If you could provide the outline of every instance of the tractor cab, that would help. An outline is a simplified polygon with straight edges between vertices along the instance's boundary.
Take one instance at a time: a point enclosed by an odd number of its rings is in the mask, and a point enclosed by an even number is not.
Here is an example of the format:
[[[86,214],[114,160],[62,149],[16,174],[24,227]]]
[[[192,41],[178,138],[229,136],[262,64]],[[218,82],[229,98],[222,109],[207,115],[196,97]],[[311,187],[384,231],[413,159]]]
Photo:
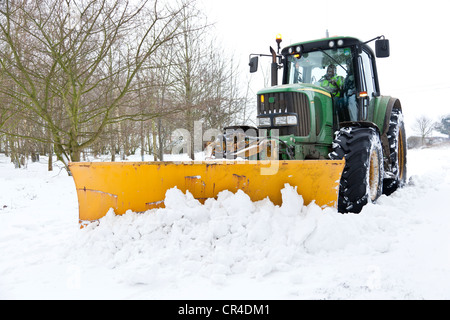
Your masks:
[[[368,120],[368,107],[372,98],[380,95],[380,91],[374,53],[368,45],[354,38],[344,37],[334,37],[318,41],[298,43],[285,48],[282,52],[284,68],[283,84],[293,84],[298,83],[312,85],[322,88],[328,91],[333,99],[333,103],[338,122]],[[376,40],[377,57],[385,57],[389,56],[388,40]]]
[[[317,92],[326,92],[332,100],[334,115],[334,126],[336,130],[339,123],[346,122],[366,121],[370,118],[369,107],[372,98],[380,96],[380,92],[375,57],[389,57],[389,42],[382,36],[363,43],[356,38],[346,37],[335,37],[306,42],[297,43],[284,48],[280,54],[276,54],[277,62],[272,48],[273,61],[272,73],[278,73],[278,68],[283,68],[282,84],[297,86],[306,90],[317,90]],[[376,56],[367,44],[376,39]],[[272,86],[278,85],[276,76],[272,75]],[[249,65],[255,65],[256,59]],[[282,38],[277,38],[278,45]],[[252,72],[257,71],[253,68]]]
[[[302,45],[296,45],[283,51],[285,58],[285,65],[283,79],[283,84],[292,84],[311,85],[311,88],[317,87],[326,90],[332,98],[334,107],[339,120],[339,122],[346,121],[357,121],[359,117],[356,94],[357,94],[354,69],[353,63],[355,52],[351,47],[343,47],[323,50],[323,49],[307,52],[302,52]]]

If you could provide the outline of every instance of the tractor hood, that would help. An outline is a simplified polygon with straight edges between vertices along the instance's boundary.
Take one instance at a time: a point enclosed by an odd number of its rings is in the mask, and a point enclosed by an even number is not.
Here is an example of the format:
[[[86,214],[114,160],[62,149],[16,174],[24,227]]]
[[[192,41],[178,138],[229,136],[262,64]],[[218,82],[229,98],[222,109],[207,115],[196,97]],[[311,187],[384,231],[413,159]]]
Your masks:
[[[289,92],[300,92],[304,93],[313,99],[316,94],[319,94],[326,97],[331,98],[331,94],[326,90],[317,85],[307,84],[299,83],[301,84],[294,84],[280,85],[266,88],[259,90],[257,94],[259,99],[261,95],[276,93]]]

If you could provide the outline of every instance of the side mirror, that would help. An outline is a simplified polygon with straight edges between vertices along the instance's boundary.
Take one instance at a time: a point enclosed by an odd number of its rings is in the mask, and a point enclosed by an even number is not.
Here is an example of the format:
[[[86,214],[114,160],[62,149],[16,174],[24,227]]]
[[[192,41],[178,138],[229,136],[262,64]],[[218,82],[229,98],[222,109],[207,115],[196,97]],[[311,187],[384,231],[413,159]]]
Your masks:
[[[390,55],[389,40],[385,39],[381,40],[377,40],[375,41],[376,57],[378,58],[382,58],[389,57]]]
[[[249,63],[250,69],[250,73],[254,73],[257,72],[258,68],[258,56],[256,56],[251,58]]]

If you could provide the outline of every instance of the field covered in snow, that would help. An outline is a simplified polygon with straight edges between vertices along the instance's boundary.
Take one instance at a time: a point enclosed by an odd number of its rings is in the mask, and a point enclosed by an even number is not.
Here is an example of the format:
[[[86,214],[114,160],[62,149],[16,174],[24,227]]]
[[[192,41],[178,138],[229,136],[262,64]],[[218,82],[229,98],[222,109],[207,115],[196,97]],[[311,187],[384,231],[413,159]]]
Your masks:
[[[40,163],[29,163],[26,169],[16,169],[6,156],[0,154],[0,299],[214,299],[275,299],[450,299],[450,210],[448,204],[450,193],[450,146],[408,151],[408,185],[389,197],[382,196],[377,204],[370,204],[358,215],[342,215],[332,208],[322,209],[315,205],[303,206],[302,198],[288,185],[282,190],[283,204],[277,207],[267,200],[253,202],[243,193],[222,192],[217,200],[209,199],[203,206],[189,195],[172,188],[166,193],[166,207],[143,214],[129,213],[120,217],[110,212],[98,224],[79,230],[76,192],[72,178],[58,168],[48,173],[44,157]]]

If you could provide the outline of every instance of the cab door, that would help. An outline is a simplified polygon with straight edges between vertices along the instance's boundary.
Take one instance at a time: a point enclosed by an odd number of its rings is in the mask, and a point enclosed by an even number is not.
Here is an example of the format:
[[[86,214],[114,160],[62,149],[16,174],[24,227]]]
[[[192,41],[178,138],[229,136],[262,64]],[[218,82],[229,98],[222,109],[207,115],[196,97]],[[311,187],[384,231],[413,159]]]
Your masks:
[[[364,48],[363,48],[360,53],[358,57],[359,89],[358,95],[359,103],[359,113],[358,117],[360,121],[369,121],[369,108],[371,100],[379,94],[377,89],[376,82],[375,67],[373,63],[374,59],[373,54]]]

